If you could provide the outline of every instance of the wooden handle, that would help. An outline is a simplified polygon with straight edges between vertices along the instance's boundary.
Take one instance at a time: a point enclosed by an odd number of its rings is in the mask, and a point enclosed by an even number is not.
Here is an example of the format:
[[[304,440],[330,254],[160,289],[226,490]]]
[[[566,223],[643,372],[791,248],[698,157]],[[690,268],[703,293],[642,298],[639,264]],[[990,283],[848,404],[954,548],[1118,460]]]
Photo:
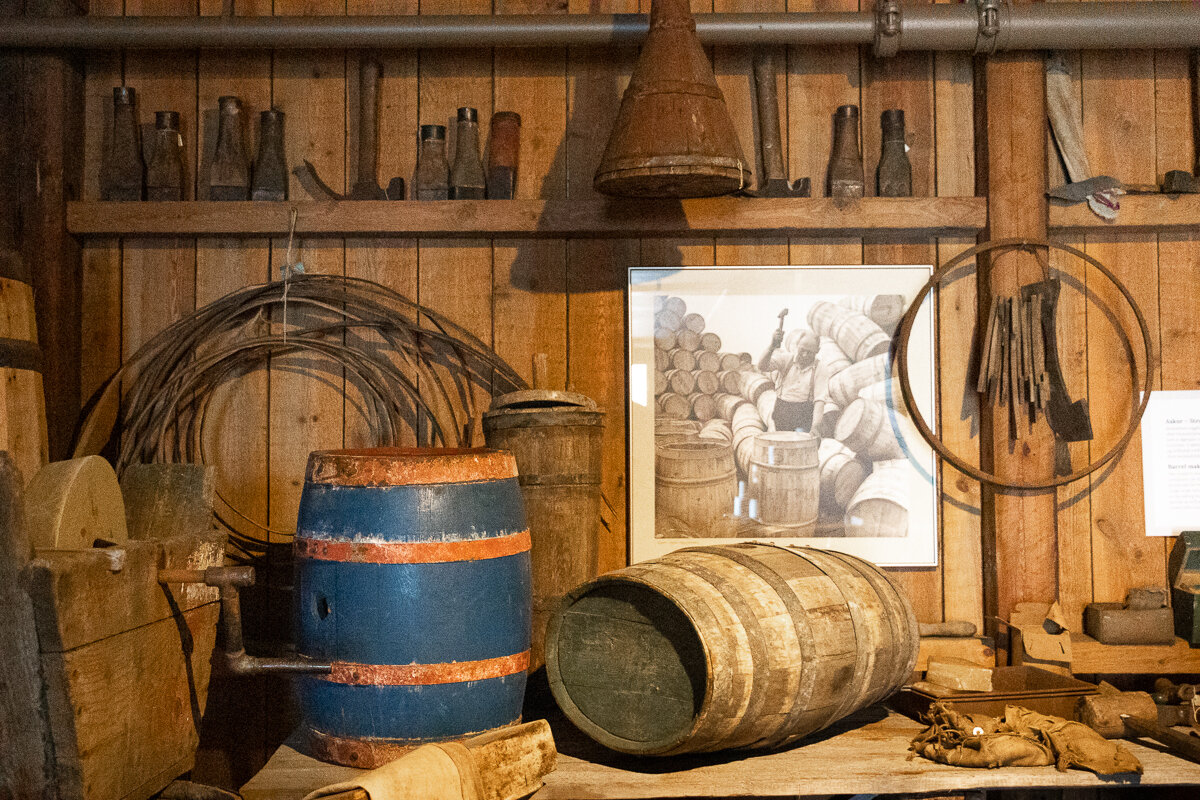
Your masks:
[[[921,637],[947,637],[966,638],[975,636],[977,631],[975,624],[967,621],[948,621],[936,623],[919,623],[919,633]]]
[[[755,81],[761,152],[766,181],[777,180],[787,180],[783,162],[774,58],[771,50],[766,48],[757,48],[753,56],[753,71]]]
[[[364,56],[360,66],[360,92],[358,169],[357,182],[375,184],[377,180],[377,143],[378,121],[377,113],[378,83],[381,72],[380,64],[372,58]]]

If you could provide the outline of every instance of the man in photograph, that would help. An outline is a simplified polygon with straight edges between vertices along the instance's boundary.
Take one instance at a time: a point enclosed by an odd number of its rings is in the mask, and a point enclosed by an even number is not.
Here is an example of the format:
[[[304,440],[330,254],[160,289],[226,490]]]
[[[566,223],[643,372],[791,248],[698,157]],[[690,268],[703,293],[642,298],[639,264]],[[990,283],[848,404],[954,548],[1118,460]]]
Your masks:
[[[809,329],[794,329],[787,334],[787,347],[783,330],[774,330],[769,346],[757,363],[759,371],[773,376],[777,394],[771,421],[775,431],[820,432],[827,395],[827,376],[820,376],[820,366],[816,357],[820,344],[820,337]]]

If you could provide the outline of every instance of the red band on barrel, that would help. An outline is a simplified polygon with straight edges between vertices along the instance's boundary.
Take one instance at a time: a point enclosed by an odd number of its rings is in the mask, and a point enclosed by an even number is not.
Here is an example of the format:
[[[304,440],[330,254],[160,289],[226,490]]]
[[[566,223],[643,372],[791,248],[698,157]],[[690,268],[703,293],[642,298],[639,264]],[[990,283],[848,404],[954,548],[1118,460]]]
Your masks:
[[[481,539],[441,542],[370,542],[300,538],[295,538],[295,555],[318,560],[383,564],[419,564],[485,560],[509,556],[529,551],[531,546],[530,532],[526,530],[512,535]]]
[[[319,677],[332,682],[359,685],[426,685],[456,683],[502,677],[526,671],[529,664],[529,650],[511,655],[485,660],[430,664],[384,665],[361,664],[352,662],[334,662],[331,674]]]

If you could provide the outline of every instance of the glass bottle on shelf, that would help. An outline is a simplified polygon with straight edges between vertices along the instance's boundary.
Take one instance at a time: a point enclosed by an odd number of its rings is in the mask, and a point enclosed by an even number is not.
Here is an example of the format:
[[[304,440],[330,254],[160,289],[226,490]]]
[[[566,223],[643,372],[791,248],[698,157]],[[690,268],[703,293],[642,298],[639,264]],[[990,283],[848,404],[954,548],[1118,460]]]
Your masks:
[[[183,195],[184,183],[183,142],[180,130],[180,113],[173,111],[157,111],[155,117],[155,128],[151,160],[147,166],[146,189],[147,199],[153,201],[179,201],[185,199]]]
[[[113,123],[110,142],[102,164],[100,178],[101,200],[134,201],[143,199],[145,169],[139,136],[135,105],[135,92],[133,88],[121,86],[113,88]]]
[[[272,109],[260,112],[260,120],[257,157],[254,165],[250,199],[268,201],[282,201],[287,199],[288,173],[284,145],[284,128],[285,116],[284,112]]]
[[[416,200],[449,200],[449,167],[446,154],[446,127],[441,125],[420,125],[420,142],[416,172]]]
[[[475,108],[461,107],[457,112],[455,157],[450,175],[449,199],[483,199],[485,195],[485,178],[479,148],[478,112]]]
[[[881,197],[912,197],[912,172],[905,141],[905,124],[904,111],[900,109],[887,109],[881,115],[882,142],[881,153],[876,175],[877,195]]]

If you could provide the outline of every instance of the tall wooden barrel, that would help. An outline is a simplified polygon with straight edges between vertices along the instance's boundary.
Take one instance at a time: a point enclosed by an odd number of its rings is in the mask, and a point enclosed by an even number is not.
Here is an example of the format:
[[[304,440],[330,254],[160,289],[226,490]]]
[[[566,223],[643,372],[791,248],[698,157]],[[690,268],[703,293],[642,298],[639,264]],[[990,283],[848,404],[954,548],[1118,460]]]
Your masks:
[[[357,767],[376,767],[423,743],[457,739],[520,721],[530,646],[530,542],[513,455],[504,451],[382,448],[311,453],[300,504],[295,542],[297,642],[300,655],[334,663],[331,675],[297,677],[303,729],[314,753],[321,759]]]
[[[844,409],[858,397],[861,390],[875,383],[889,379],[891,367],[889,355],[884,353],[846,367],[830,377],[828,386],[830,399]]]
[[[731,518],[737,489],[737,479],[732,450],[728,445],[699,440],[691,442],[680,442],[656,446],[655,478],[656,482],[655,503],[656,535],[673,537],[678,536],[711,537],[733,535]]]
[[[569,718],[588,735],[611,749],[637,755],[667,755],[737,748],[770,748],[789,744],[891,694],[907,681],[917,661],[919,639],[912,607],[888,576],[864,560],[830,551],[751,544],[680,549],[663,557],[600,576],[572,591],[552,619],[547,634],[547,675],[557,702]]]
[[[883,404],[859,398],[851,403],[840,415],[834,430],[834,437],[853,452],[871,461],[899,459],[904,458],[904,452],[895,435],[887,408]]]
[[[42,354],[38,343],[31,273],[18,251],[0,244],[0,450],[8,450],[26,485],[48,461],[47,427],[42,374]]]
[[[604,414],[592,399],[582,394],[531,389],[496,397],[482,421],[488,447],[513,452],[532,542],[532,635],[530,671],[544,664],[543,643],[547,618],[568,590],[597,574],[601,512],[601,473]]]
[[[789,528],[795,536],[812,535],[818,516],[820,488],[818,451],[819,439],[811,434],[800,432],[771,432],[759,434],[754,440],[753,454],[749,473],[750,495],[757,500],[757,519],[764,524]]]
[[[848,504],[844,520],[845,535],[853,537],[902,537],[908,535],[909,497],[908,462],[902,458],[897,460],[875,462],[872,473],[865,479]]]
[[[887,352],[890,345],[890,337],[874,322],[864,315],[836,304],[825,301],[819,301],[810,307],[808,318],[809,327],[819,335],[832,338],[849,358],[856,362]]]

